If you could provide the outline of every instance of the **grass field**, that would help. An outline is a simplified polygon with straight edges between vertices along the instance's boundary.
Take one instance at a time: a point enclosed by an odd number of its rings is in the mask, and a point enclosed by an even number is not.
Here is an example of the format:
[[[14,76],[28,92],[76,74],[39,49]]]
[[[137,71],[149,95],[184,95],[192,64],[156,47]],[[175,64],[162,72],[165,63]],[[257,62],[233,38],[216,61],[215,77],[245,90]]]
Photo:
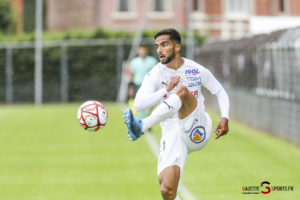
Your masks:
[[[109,113],[109,120],[107,126],[100,131],[95,133],[84,131],[76,121],[76,114],[79,104],[61,105],[46,105],[39,107],[28,105],[0,106],[0,199],[7,200],[56,200],[60,199],[69,200],[120,200],[150,200],[161,199],[156,173],[156,161],[144,137],[133,143],[128,140],[120,106],[113,104],[105,103]],[[225,137],[216,140],[212,139],[202,151],[193,153],[189,155],[184,173],[181,181],[198,199],[211,200],[265,199],[292,200],[300,199],[300,148],[284,141],[251,129],[231,120],[229,134]],[[272,191],[268,194],[242,194],[242,186],[259,186],[262,181],[269,181],[271,186],[294,186],[294,191]],[[155,126],[154,133],[155,138],[160,138],[159,127]],[[215,127],[218,120],[217,116],[211,113]]]

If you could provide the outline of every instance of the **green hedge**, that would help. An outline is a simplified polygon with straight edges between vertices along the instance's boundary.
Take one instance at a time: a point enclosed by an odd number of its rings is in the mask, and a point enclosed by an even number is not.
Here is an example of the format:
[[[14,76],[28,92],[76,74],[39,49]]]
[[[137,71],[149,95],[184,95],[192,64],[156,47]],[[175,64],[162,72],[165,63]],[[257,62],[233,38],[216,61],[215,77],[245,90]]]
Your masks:
[[[118,76],[120,68],[117,64],[117,45],[105,45],[103,46],[72,46],[68,47],[68,64],[69,88],[68,92],[70,101],[84,101],[90,99],[94,99],[104,101],[111,101],[116,99],[120,80]],[[30,48],[13,48],[13,88],[14,102],[34,102],[34,49]],[[43,47],[43,100],[46,102],[57,102],[61,100],[60,87],[60,77],[61,47]],[[115,32],[103,29],[98,29],[90,32],[86,32],[78,30],[69,31],[65,33],[45,33],[43,37],[46,40],[56,40],[83,39],[110,38],[132,38],[134,34],[129,32]],[[34,34],[25,34],[13,37],[0,35],[0,41],[34,41]],[[0,67],[0,102],[5,101],[5,67]],[[127,59],[130,51],[130,45],[123,44],[123,60]],[[0,56],[5,59],[0,59],[0,66],[5,66],[5,60],[6,56],[5,49],[0,49]],[[149,53],[156,56],[155,50],[153,44],[149,44]],[[154,33],[149,31],[142,35],[153,37]],[[183,56],[185,51],[183,47]]]
[[[103,46],[83,47],[68,47],[68,53],[69,99],[71,101],[83,101],[89,99],[96,99],[104,101],[111,101],[116,99],[117,91],[119,84],[116,62],[116,45],[107,45]],[[34,49],[13,49],[13,89],[14,102],[34,102]],[[61,47],[43,48],[43,98],[45,102],[59,102],[61,97],[60,92],[60,73]],[[5,101],[5,67],[1,67],[0,70],[0,101]],[[0,50],[0,56],[5,58],[5,50]],[[5,66],[5,59],[0,59],[0,66]],[[124,46],[124,52],[128,55],[129,46]]]
[[[122,38],[133,38],[134,36],[134,32],[122,31],[115,31],[107,29],[102,28],[98,28],[96,29],[88,32],[80,29],[71,30],[64,32],[53,32],[55,33],[45,32],[43,34],[43,39],[44,41],[53,40],[58,40],[79,39],[92,39],[109,38],[113,38],[117,39]],[[31,33],[26,33],[15,35],[1,33],[1,30],[0,32],[0,43],[3,42],[23,42],[34,41],[35,36],[33,32]],[[206,38],[202,35],[195,31],[194,33],[194,37],[195,41],[199,44],[203,43]],[[143,32],[142,37],[145,38],[153,38],[153,37],[158,30],[148,30]],[[184,31],[180,31],[183,41],[186,36],[186,32]]]

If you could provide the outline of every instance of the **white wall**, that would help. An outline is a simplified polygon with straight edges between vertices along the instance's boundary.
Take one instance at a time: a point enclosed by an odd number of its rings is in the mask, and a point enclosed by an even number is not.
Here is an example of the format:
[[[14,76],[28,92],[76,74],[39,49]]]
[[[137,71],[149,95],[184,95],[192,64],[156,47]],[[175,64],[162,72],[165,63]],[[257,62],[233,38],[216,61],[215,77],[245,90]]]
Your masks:
[[[286,16],[272,17],[260,17],[252,16],[254,17],[250,17],[250,33],[253,34],[268,33],[281,29],[290,28],[298,26],[300,26],[300,17],[290,17]]]

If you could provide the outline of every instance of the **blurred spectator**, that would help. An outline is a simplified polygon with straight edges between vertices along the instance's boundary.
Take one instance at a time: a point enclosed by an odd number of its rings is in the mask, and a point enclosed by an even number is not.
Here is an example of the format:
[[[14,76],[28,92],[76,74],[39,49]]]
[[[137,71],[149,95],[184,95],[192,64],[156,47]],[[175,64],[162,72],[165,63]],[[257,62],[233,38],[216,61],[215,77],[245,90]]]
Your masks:
[[[130,63],[130,70],[132,74],[133,79],[132,80],[134,87],[134,95],[135,95],[141,85],[146,74],[154,67],[157,62],[157,60],[153,57],[148,55],[148,51],[146,47],[142,45],[140,45],[137,52],[138,56],[131,60]],[[150,115],[151,114],[151,110],[150,109],[146,109],[138,113],[137,118],[142,119]]]

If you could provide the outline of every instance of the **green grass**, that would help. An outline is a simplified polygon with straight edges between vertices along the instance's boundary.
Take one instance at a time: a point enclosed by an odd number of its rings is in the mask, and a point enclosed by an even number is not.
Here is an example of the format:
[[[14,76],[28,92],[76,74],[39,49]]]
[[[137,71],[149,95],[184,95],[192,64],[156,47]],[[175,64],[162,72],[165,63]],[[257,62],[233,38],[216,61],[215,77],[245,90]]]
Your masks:
[[[61,105],[46,105],[39,107],[28,105],[0,106],[0,199],[45,200],[69,199],[91,200],[95,199],[112,200],[118,199],[131,200],[146,200],[161,199],[156,173],[156,160],[147,144],[145,138],[134,142],[129,141],[125,133],[126,129],[122,119],[122,113],[120,107],[115,104],[105,103],[109,113],[109,118],[107,126],[98,132],[88,132],[83,130],[76,121],[76,114],[79,104]],[[183,175],[182,180],[186,187],[199,199],[215,200],[222,199],[287,199],[291,200],[300,198],[300,149],[284,141],[259,132],[231,120],[229,134],[225,137],[216,140],[212,138],[208,145],[201,151],[190,154]],[[270,181],[272,186],[294,186],[295,192],[272,192],[268,194],[246,195],[242,193],[242,186],[258,186],[263,181]],[[158,126],[153,128],[155,137],[160,138],[160,130]],[[214,124],[218,121],[216,115],[212,113]]]
[[[184,182],[189,189],[201,199],[220,199],[224,200],[241,199],[264,199],[292,200],[300,198],[300,152],[299,148],[287,142],[255,130],[236,122],[230,121],[230,131],[228,135],[217,140],[213,138],[202,151],[190,154],[188,158],[187,163],[183,177]],[[259,186],[262,181],[267,181],[271,183],[270,186],[294,186],[295,191],[291,192],[272,192],[268,194],[242,194],[242,186]],[[212,117],[214,123],[213,127],[216,127],[219,118],[214,114]]]

